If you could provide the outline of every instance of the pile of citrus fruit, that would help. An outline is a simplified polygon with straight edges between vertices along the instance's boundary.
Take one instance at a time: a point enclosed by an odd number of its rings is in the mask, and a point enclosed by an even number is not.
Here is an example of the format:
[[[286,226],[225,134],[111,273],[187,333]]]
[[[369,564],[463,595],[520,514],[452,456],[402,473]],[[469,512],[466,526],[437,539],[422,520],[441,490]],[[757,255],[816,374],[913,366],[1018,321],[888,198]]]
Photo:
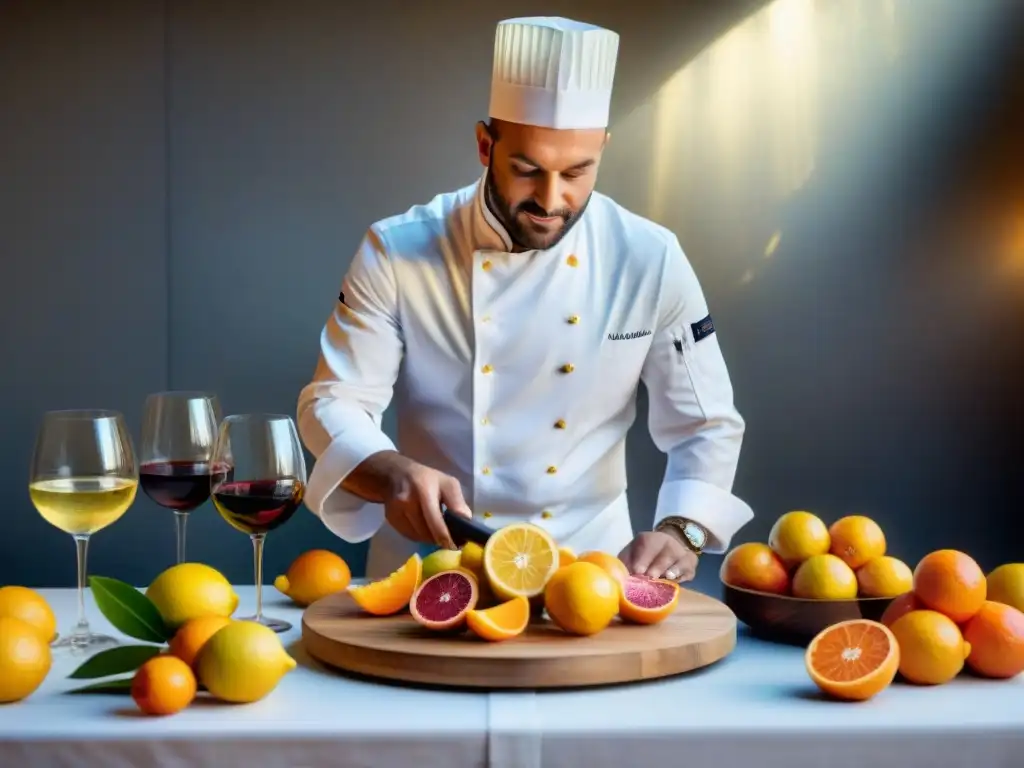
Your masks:
[[[231,619],[240,601],[228,580],[214,568],[198,563],[183,563],[167,569],[152,582],[145,593],[174,633],[165,652],[147,661],[135,671],[131,693],[138,707],[147,714],[164,715],[181,711],[194,701],[200,683],[217,700],[230,703],[251,703],[264,698],[275,688],[285,674],[296,667],[296,661],[288,654],[275,631],[255,622]]]
[[[966,668],[978,676],[995,679],[1012,679],[1024,670],[1024,564],[1007,564],[995,569],[986,577],[978,563],[964,552],[944,548],[925,555],[913,570],[911,589],[893,600],[879,621],[849,620],[824,629],[809,645],[804,658],[810,678],[825,692],[841,699],[864,700],[882,691],[899,675],[908,683],[923,685],[942,685],[954,679]]]
[[[720,568],[720,579],[727,585],[766,593],[786,595],[808,599],[851,599],[859,597],[891,598],[910,591],[913,573],[905,562],[887,554],[886,537],[881,527],[869,517],[858,515],[844,516],[828,526],[818,515],[805,511],[792,511],[784,514],[773,524],[767,543],[751,542],[738,545],[727,553]]]
[[[516,638],[526,630],[532,615],[544,610],[554,624],[569,634],[589,637],[607,628],[616,619],[636,624],[655,624],[667,618],[678,605],[679,587],[672,582],[632,575],[615,555],[594,551],[577,556],[566,548],[559,549],[549,534],[538,526],[526,523],[509,525],[495,532],[483,548],[471,542],[458,551],[440,550],[422,559],[416,554],[388,577],[366,584],[347,588],[350,595],[363,610],[376,616],[391,616],[407,610],[421,626],[446,633],[466,629],[483,640],[495,642]]]

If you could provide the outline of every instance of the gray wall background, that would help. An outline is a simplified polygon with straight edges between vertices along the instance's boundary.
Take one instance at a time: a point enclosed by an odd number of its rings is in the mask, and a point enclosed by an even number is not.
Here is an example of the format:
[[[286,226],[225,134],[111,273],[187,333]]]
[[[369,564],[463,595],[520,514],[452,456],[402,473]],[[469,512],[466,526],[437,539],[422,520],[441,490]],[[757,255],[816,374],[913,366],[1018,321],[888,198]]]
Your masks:
[[[0,352],[1,584],[74,585],[73,543],[36,516],[25,491],[33,437],[44,409],[106,406],[124,411],[137,440],[145,395],[167,388],[212,388],[228,412],[294,411],[297,393],[313,371],[320,330],[356,244],[368,224],[477,177],[472,125],[486,114],[493,25],[507,14],[563,14],[610,26],[622,35],[610,147],[598,188],[676,230],[704,282],[749,431],[735,488],[759,513],[737,540],[763,539],[778,513],[809,508],[830,520],[852,511],[872,514],[887,528],[891,551],[909,562],[942,545],[968,550],[987,567],[1024,557],[1024,548],[1012,533],[1024,501],[1021,470],[1024,298],[1024,139],[1020,7],[1010,0],[705,2],[557,0],[510,9],[480,2],[404,3],[152,1],[33,2],[9,0],[0,3]],[[175,557],[172,518],[141,495],[133,509],[91,544],[90,571],[144,584]],[[191,517],[188,555],[222,569],[235,583],[251,582],[251,547],[206,505]],[[335,539],[306,511],[270,538],[264,563],[268,581],[305,548],[334,547],[361,571],[365,552]],[[643,392],[640,414],[630,437],[630,493],[637,525],[648,525],[665,461],[648,439]],[[707,557],[697,584],[714,591],[719,558]]]

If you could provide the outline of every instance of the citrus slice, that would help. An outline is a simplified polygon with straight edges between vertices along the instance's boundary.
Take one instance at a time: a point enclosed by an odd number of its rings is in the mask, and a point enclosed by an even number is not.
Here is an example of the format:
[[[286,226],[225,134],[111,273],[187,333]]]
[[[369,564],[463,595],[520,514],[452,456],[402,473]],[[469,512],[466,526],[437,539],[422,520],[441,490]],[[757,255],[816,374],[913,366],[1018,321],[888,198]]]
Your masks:
[[[441,631],[450,630],[461,627],[465,620],[466,614],[476,606],[479,595],[477,580],[470,572],[461,570],[452,570],[438,573],[425,580],[416,590],[410,601],[410,613],[419,624],[429,629]]]
[[[543,529],[530,523],[513,523],[494,532],[487,541],[484,552],[484,570],[495,594],[504,601],[519,596],[531,598],[541,594],[550,578],[559,567],[559,557],[557,545],[551,536]]]
[[[470,610],[465,619],[470,630],[482,639],[493,642],[508,640],[522,634],[528,625],[531,613],[530,602],[524,597],[518,596],[496,606],[482,610]]]
[[[385,578],[363,585],[349,587],[348,592],[361,608],[372,615],[381,616],[393,615],[404,609],[409,603],[420,582],[422,570],[422,562],[418,554],[414,554],[398,569]]]
[[[837,623],[826,628],[811,641],[805,653],[805,664],[810,677],[822,691],[836,698],[853,701],[867,700],[885,689],[895,678],[900,663],[900,650],[895,635],[884,624],[864,619],[855,619]]]
[[[621,617],[628,622],[640,624],[656,624],[668,618],[675,610],[678,604],[680,590],[677,584],[671,581],[659,579],[651,579],[645,576],[631,575],[625,580],[621,591],[619,612]]]

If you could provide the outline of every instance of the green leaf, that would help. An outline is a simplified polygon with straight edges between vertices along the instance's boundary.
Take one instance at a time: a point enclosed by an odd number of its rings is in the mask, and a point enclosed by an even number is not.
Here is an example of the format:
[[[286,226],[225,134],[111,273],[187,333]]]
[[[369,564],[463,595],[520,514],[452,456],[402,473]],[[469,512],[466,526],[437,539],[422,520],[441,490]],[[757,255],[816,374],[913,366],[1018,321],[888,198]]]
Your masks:
[[[135,671],[144,663],[158,654],[163,650],[161,646],[145,645],[125,645],[112,648],[96,654],[88,659],[68,676],[73,679],[90,679],[121,674]]]
[[[87,694],[91,693],[104,694],[118,694],[129,693],[132,685],[132,677],[128,677],[102,681],[90,684],[83,687],[66,691],[70,694]]]
[[[168,628],[155,605],[143,594],[127,583],[107,577],[91,576],[89,580],[93,595],[99,609],[115,628],[127,636],[148,642],[163,643],[171,639],[173,632]]]

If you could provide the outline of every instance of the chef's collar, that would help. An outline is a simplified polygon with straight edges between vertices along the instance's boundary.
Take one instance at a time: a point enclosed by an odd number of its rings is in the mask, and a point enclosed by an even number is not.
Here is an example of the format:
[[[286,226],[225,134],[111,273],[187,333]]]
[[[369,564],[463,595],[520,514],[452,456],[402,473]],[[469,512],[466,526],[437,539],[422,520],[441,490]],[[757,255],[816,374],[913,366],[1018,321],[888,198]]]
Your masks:
[[[513,251],[513,242],[504,226],[493,213],[486,201],[486,193],[488,172],[486,168],[478,184],[475,205],[476,235],[478,240],[477,248],[481,250],[491,250],[509,252]]]

